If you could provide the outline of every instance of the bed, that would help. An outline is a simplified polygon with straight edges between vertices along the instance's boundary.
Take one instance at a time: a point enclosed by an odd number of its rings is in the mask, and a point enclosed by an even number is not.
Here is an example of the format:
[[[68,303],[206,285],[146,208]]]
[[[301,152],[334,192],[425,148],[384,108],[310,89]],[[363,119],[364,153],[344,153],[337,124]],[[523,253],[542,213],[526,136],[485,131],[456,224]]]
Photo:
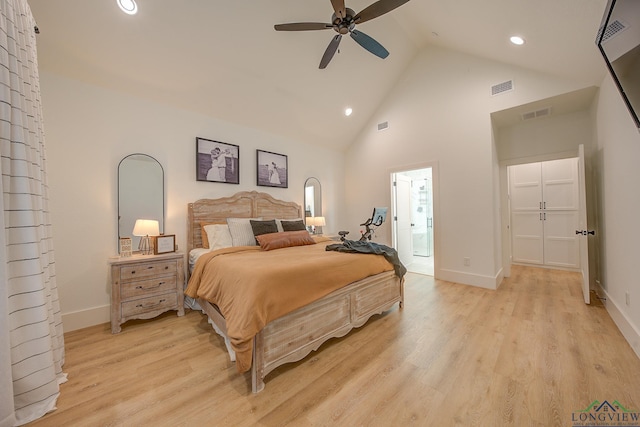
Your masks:
[[[396,303],[403,304],[403,281],[392,269],[353,281],[305,305],[266,323],[252,338],[250,366],[252,381],[252,392],[257,393],[263,389],[265,376],[279,366],[302,359],[331,338],[344,336],[354,328],[363,326],[371,316],[387,311]],[[251,191],[238,193],[230,197],[215,199],[201,199],[188,205],[188,251],[203,247],[202,224],[222,224],[229,218],[255,218],[287,220],[301,219],[304,211],[296,203],[279,200],[265,193]],[[235,319],[225,319],[220,308],[205,298],[197,298],[198,305],[207,316],[217,332],[223,336],[228,346],[227,323]],[[312,278],[301,278],[294,286],[313,282]],[[259,247],[246,250],[255,256],[260,251]],[[339,255],[349,257],[349,253]],[[352,255],[368,257],[372,255]],[[274,253],[278,251],[262,251]]]

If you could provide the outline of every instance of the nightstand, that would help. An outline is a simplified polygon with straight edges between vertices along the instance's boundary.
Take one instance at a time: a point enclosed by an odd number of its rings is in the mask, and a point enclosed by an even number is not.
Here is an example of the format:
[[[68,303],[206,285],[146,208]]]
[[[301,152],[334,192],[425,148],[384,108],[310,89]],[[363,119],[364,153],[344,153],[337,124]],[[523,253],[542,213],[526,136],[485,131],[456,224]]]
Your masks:
[[[178,316],[184,316],[184,254],[178,252],[160,255],[142,255],[136,254],[130,257],[113,257],[109,259],[111,270],[111,331],[115,334],[121,331],[121,324],[132,319],[149,319],[170,310],[177,310]]]

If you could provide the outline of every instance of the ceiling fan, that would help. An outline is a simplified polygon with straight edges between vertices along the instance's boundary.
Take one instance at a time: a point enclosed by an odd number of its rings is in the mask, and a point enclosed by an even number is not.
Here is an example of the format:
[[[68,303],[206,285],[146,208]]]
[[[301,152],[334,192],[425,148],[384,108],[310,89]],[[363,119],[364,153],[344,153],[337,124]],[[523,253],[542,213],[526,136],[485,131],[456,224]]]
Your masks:
[[[361,46],[373,54],[384,59],[390,54],[383,46],[371,37],[364,33],[355,29],[356,25],[378,17],[387,13],[408,2],[410,0],[380,0],[367,7],[357,14],[351,9],[346,7],[344,0],[330,0],[334,10],[330,23],[303,22],[295,23],[278,24],[274,26],[276,31],[303,31],[333,29],[338,33],[330,42],[321,60],[319,67],[321,69],[326,68],[337,50],[343,35],[349,33],[351,37]]]

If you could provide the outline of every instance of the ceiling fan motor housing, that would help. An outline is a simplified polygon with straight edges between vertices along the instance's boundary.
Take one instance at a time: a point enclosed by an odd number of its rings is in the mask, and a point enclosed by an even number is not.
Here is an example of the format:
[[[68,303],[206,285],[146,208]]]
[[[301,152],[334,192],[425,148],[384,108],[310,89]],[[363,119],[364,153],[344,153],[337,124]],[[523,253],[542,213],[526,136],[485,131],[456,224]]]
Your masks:
[[[335,13],[332,16],[333,29],[337,32],[343,35],[347,34],[355,28],[354,16],[356,15],[355,11],[349,8],[346,8],[346,16],[343,18],[337,17]]]

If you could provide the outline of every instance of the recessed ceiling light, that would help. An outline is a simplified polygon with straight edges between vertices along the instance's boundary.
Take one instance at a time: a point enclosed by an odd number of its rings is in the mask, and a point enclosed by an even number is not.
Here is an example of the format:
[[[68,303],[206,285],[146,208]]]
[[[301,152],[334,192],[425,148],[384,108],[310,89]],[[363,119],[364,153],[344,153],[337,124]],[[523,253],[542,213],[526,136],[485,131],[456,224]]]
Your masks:
[[[134,0],[117,0],[117,3],[121,10],[126,13],[130,15],[132,15],[136,14],[138,9],[137,5]]]
[[[522,45],[526,42],[525,41],[522,37],[518,36],[513,36],[509,38],[511,42],[512,43],[516,45]]]
[[[344,112],[345,116],[349,116],[351,115],[353,111],[351,107],[347,107]]]

